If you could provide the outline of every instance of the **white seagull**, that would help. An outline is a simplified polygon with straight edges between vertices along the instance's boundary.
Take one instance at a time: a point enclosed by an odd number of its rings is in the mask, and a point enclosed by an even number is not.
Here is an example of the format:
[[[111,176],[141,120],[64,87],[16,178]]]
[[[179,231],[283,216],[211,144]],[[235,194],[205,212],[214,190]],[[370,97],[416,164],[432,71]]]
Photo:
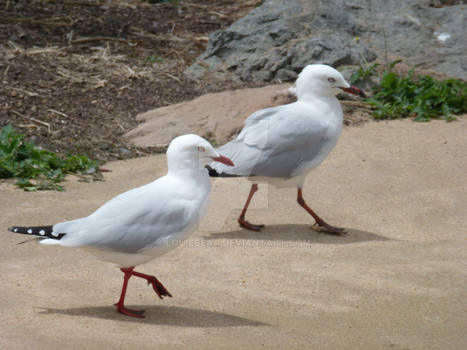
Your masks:
[[[364,93],[359,88],[350,86],[339,72],[330,66],[319,64],[305,66],[296,82],[297,101],[293,103],[260,110],[252,114],[246,119],[244,127],[237,138],[221,147],[219,151],[229,157],[236,165],[229,169],[222,164],[213,163],[208,166],[212,177],[245,176],[253,183],[245,205],[238,220],[240,226],[255,231],[261,230],[264,226],[251,224],[244,218],[251,199],[258,188],[258,182],[265,182],[281,187],[297,187],[297,201],[315,220],[321,231],[333,234],[345,234],[344,230],[328,224],[315,213],[305,202],[302,195],[302,190],[307,174],[323,161],[336,144],[341,133],[343,118],[342,108],[336,96],[341,90],[364,97]]]
[[[163,254],[179,245],[196,229],[207,208],[210,196],[211,184],[206,165],[213,161],[222,163],[228,166],[233,166],[232,161],[226,157],[221,155],[204,139],[196,135],[191,134],[177,137],[170,144],[167,151],[168,174],[151,183],[125,192],[107,202],[90,215],[86,217],[49,226],[23,227],[14,226],[8,229],[13,232],[43,237],[40,243],[50,245],[59,245],[69,247],[81,247],[96,255],[98,259],[118,265],[124,274],[124,279],[120,298],[116,305],[119,312],[132,317],[143,317],[144,310],[133,310],[125,308],[124,301],[129,277],[134,276],[146,279],[160,298],[171,295],[156,277],[135,271],[133,267],[147,262]]]

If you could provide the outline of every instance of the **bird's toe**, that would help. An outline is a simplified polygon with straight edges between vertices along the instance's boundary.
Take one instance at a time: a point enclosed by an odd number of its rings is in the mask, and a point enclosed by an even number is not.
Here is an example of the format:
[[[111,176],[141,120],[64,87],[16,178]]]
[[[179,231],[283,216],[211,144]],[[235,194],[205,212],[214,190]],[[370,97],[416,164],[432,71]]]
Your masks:
[[[348,233],[347,232],[344,228],[336,227],[326,224],[320,223],[322,224],[315,223],[312,227],[313,230],[317,232],[333,235],[344,236]]]
[[[253,224],[252,224],[245,220],[240,220],[239,218],[238,222],[240,226],[244,228],[252,231],[259,232],[266,226],[262,224],[257,225]]]
[[[117,306],[117,311],[127,316],[131,317],[140,318],[144,318],[145,316],[143,315],[144,311],[145,310],[139,310],[124,308],[126,307]]]

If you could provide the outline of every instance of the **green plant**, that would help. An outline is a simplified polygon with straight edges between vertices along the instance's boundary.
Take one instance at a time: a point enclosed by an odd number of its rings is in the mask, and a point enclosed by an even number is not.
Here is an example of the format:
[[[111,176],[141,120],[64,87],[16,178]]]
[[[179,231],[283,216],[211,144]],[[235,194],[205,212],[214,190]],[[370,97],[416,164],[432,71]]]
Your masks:
[[[102,175],[99,170],[98,162],[90,159],[84,155],[72,155],[62,158],[55,153],[41,148],[30,142],[24,141],[24,135],[15,132],[11,125],[7,125],[0,130],[0,178],[18,178],[16,185],[28,191],[43,190],[56,190],[61,191],[65,188],[58,184],[63,181],[66,175],[70,173],[81,174],[84,180],[90,178],[94,180],[98,180],[102,179]]]
[[[399,75],[393,71],[394,66],[401,62],[401,59],[393,62],[389,65],[387,70],[382,73],[379,85],[373,88],[373,96],[365,100],[373,107],[372,116],[376,119],[393,119],[411,117],[416,121],[428,121],[432,119],[441,117],[447,121],[451,121],[455,119],[455,115],[467,112],[467,85],[464,81],[457,79],[449,79],[440,81],[428,75],[420,75],[416,77],[413,69],[403,76]],[[360,67],[349,79],[352,84],[377,74],[376,68],[380,65],[374,64],[366,68]]]
[[[367,79],[368,78],[376,74],[376,68],[381,65],[377,63],[376,63],[366,67],[368,68],[359,67],[359,69],[351,75],[349,80],[351,84],[354,84],[361,80]]]
[[[380,86],[373,89],[374,95],[366,101],[375,108],[373,112],[373,117],[377,119],[391,119],[409,117],[413,117],[415,121],[428,121],[433,118],[438,118],[442,116],[445,120],[450,121],[455,119],[454,115],[458,115],[467,111],[467,84],[461,80],[455,79],[450,79],[439,81],[428,75],[422,75],[415,78],[413,69],[406,76],[400,76],[392,71],[387,71],[383,73],[381,80]]]

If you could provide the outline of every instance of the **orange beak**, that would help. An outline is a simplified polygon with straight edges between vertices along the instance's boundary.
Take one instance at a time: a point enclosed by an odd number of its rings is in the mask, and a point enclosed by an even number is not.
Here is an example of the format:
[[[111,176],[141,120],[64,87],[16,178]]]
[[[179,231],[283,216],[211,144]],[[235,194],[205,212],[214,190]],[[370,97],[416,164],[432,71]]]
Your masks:
[[[357,95],[363,98],[366,98],[366,94],[359,88],[354,86],[350,86],[349,88],[341,87],[339,88],[346,92],[352,94]]]

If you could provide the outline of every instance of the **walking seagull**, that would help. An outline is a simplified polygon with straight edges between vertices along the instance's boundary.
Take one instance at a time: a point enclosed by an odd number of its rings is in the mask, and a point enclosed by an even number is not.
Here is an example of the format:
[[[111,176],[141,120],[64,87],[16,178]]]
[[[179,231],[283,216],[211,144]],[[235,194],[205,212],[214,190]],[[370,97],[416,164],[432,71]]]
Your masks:
[[[252,231],[259,231],[265,226],[252,224],[244,218],[251,200],[258,187],[258,183],[265,182],[281,187],[297,187],[297,201],[315,220],[320,230],[332,234],[345,234],[344,229],[331,226],[322,219],[308,206],[303,198],[302,191],[305,179],[308,173],[323,161],[336,144],[341,133],[343,116],[340,104],[335,96],[342,90],[365,98],[364,93],[359,88],[350,86],[339,72],[330,66],[319,64],[305,66],[296,82],[297,101],[293,103],[260,110],[252,114],[246,119],[244,127],[237,138],[221,147],[219,151],[229,157],[236,165],[229,169],[222,164],[213,163],[208,166],[211,177],[245,176],[253,183],[249,195],[238,220],[239,225]]]
[[[59,245],[69,247],[82,247],[96,255],[98,259],[118,265],[124,274],[123,284],[120,298],[116,305],[119,312],[129,316],[142,318],[144,310],[133,310],[125,307],[124,302],[128,281],[132,275],[147,280],[161,300],[165,296],[171,297],[170,293],[155,276],[147,275],[134,270],[135,266],[145,263],[176,247],[194,231],[207,209],[211,187],[210,179],[205,166],[213,161],[222,163],[228,166],[233,166],[232,160],[218,153],[204,138],[191,134],[177,137],[170,144],[167,151],[168,174],[152,182],[121,194],[107,202],[87,217],[48,226],[22,227],[14,226],[8,229],[13,232],[41,237],[40,243],[48,245]]]

